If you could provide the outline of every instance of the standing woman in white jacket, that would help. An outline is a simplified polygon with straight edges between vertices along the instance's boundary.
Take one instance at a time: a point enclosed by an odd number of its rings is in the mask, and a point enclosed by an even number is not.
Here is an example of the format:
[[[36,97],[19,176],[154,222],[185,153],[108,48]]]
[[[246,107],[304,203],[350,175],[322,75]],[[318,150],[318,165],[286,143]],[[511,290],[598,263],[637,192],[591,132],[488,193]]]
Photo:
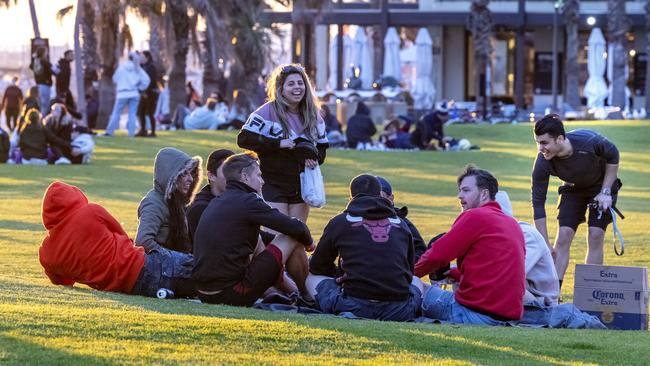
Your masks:
[[[135,129],[136,115],[140,98],[140,93],[148,87],[150,79],[146,72],[140,66],[139,59],[141,58],[137,52],[130,52],[128,59],[118,67],[113,76],[113,81],[116,85],[116,99],[112,113],[104,136],[112,136],[114,132],[119,126],[119,122],[120,116],[125,106],[128,106],[128,119],[127,126],[129,138],[135,136]]]

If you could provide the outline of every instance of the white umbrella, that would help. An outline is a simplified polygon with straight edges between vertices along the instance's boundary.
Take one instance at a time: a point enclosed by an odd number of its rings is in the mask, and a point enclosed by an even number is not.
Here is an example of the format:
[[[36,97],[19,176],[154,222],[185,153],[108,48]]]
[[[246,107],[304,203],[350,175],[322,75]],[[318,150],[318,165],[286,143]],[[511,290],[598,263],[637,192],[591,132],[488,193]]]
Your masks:
[[[338,49],[338,37],[336,34],[330,42],[329,63],[329,68],[330,74],[328,80],[328,85],[331,90],[337,89],[337,69],[338,63],[337,59]],[[352,76],[350,65],[352,61],[352,53],[353,43],[351,38],[346,33],[343,37],[343,78],[344,80]]]
[[[394,27],[389,27],[384,40],[384,61],[383,76],[390,76],[399,81],[401,80],[401,67],[399,50],[400,52],[400,39]]]
[[[414,86],[412,92],[414,99],[414,107],[417,109],[431,109],[435,98],[435,88],[432,79],[432,40],[426,28],[420,28],[415,41],[416,53],[415,67],[416,69],[416,77]]]
[[[588,54],[587,56],[589,77],[584,88],[584,94],[587,98],[587,106],[593,108],[600,108],[604,106],[604,101],[609,94],[607,85],[603,76],[605,71],[606,64],[605,55],[605,51],[606,43],[600,28],[594,28],[588,40]]]
[[[610,82],[608,90],[608,94],[609,94],[607,98],[609,106],[613,106],[612,94],[613,82],[613,69],[614,49],[612,43],[608,46],[607,69],[607,78]],[[625,87],[625,99],[624,110],[629,110],[630,104],[631,91],[627,85]],[[626,62],[624,70],[624,77],[627,81],[629,77],[629,66]]]
[[[370,89],[373,81],[373,59],[368,38],[363,27],[359,26],[357,29],[354,40],[354,54],[353,58],[355,66],[361,70],[360,77],[363,89]]]

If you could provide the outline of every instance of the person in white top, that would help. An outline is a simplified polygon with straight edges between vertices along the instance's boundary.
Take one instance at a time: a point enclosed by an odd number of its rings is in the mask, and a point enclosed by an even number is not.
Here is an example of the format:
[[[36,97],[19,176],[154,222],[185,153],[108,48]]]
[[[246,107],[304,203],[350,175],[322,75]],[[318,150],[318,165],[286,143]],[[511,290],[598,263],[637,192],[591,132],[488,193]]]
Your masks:
[[[131,52],[128,59],[118,67],[113,76],[113,81],[116,86],[116,101],[104,136],[112,136],[114,132],[119,126],[119,121],[121,113],[126,105],[128,108],[128,119],[127,126],[129,137],[135,136],[135,127],[136,115],[140,98],[140,93],[147,88],[151,81],[148,75],[140,66],[140,55],[136,52]]]
[[[526,222],[518,221],[524,235],[526,250],[525,260],[526,290],[524,296],[524,304],[528,304],[535,300],[538,300],[548,306],[558,305],[559,291],[560,291],[557,273],[551,253],[544,239],[534,226]],[[508,194],[504,191],[499,191],[496,195],[496,199],[505,214],[514,217],[511,203]]]

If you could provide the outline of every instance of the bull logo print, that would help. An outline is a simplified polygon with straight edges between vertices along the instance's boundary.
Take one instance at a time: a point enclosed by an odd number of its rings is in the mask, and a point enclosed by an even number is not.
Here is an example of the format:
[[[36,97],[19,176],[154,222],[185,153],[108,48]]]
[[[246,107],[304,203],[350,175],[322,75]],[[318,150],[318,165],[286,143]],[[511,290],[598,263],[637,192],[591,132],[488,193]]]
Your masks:
[[[400,219],[398,218],[388,218],[377,220],[373,220],[360,217],[352,216],[348,214],[345,219],[352,223],[352,227],[356,227],[363,226],[370,234],[373,241],[377,243],[384,243],[388,241],[391,228],[394,227],[399,227]]]

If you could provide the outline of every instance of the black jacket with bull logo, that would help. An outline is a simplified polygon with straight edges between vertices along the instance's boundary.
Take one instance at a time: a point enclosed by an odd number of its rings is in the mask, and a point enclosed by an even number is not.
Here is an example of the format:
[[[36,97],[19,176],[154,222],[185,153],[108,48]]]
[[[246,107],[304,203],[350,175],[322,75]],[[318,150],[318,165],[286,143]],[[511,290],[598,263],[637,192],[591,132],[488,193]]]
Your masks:
[[[398,217],[389,201],[378,196],[358,195],[353,198],[343,212],[332,219],[327,225],[310,262],[310,273],[317,275],[335,277],[337,273],[335,261],[338,256],[341,276],[335,279],[341,284],[345,293],[350,296],[365,299],[388,301],[405,300],[409,295],[409,287],[413,276],[414,256],[413,237],[406,223]]]

